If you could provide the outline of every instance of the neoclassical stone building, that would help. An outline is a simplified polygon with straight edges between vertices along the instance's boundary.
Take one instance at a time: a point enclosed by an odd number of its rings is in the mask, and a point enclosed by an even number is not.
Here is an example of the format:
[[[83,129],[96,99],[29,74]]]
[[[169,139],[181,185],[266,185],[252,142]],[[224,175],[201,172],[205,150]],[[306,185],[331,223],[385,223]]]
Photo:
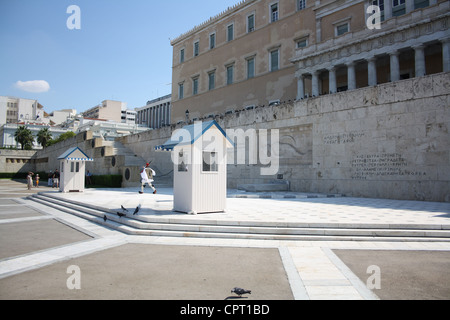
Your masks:
[[[245,0],[173,40],[172,123],[186,121],[186,111],[189,111],[189,119],[201,119],[265,105],[281,103],[326,94],[427,75],[449,70],[449,0],[339,0],[335,1],[291,0]],[[366,13],[369,5],[376,5],[381,11],[381,24],[379,29],[369,28],[367,21],[373,12]]]
[[[333,1],[315,9],[316,17],[316,43],[310,46],[297,49],[292,60],[298,67],[296,74],[298,81],[297,99],[348,90],[422,76],[450,70],[450,34],[448,26],[449,18],[449,1],[403,1],[404,10],[394,16],[393,5],[402,1],[384,0],[386,1],[371,1],[370,3],[383,3],[381,14],[382,20],[380,29],[369,29],[366,25],[367,20],[361,21],[350,13],[344,18],[332,23],[336,29],[336,36],[341,25],[348,31],[339,37],[333,36],[326,32],[323,36],[321,31],[324,21],[334,21],[330,16],[346,12],[341,6],[342,1]],[[355,1],[346,1],[354,3],[361,16],[366,12],[369,2]],[[367,19],[371,14],[366,14]],[[421,7],[416,9],[417,4]]]
[[[450,202],[450,97],[449,38],[450,2],[437,0],[314,1],[306,0],[246,0],[173,40],[173,81],[171,125],[116,139],[113,143],[87,136],[78,136],[72,140],[95,159],[93,170],[98,174],[122,174],[124,186],[137,185],[138,173],[143,161],[151,162],[160,179],[172,180],[173,165],[169,154],[155,151],[155,147],[163,144],[178,129],[193,121],[213,117],[223,129],[258,134],[258,146],[250,146],[250,138],[241,145],[245,152],[245,163],[237,162],[239,146],[229,153],[227,176],[228,188],[249,184],[266,184],[281,180],[288,183],[291,191],[343,194],[349,196]],[[269,155],[279,155],[276,174],[263,175],[261,169],[268,167],[261,157],[261,132],[267,133],[266,148],[273,131],[278,131],[279,149]],[[372,14],[365,9],[374,4],[381,9],[380,29],[368,28],[366,23]],[[38,153],[36,157],[39,166],[48,166],[59,151],[50,149]],[[258,160],[256,164],[249,160],[254,155]]]

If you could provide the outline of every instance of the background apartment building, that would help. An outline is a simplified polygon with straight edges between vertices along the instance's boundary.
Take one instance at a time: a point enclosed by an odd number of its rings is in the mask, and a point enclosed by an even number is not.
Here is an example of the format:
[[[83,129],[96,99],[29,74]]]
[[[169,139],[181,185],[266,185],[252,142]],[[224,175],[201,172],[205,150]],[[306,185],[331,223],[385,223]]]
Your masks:
[[[448,45],[448,29],[442,21],[448,13],[448,0],[349,0],[327,1],[299,0],[245,0],[171,41],[173,47],[172,112],[172,123],[186,120],[186,111],[189,111],[190,120],[203,118],[255,107],[342,91],[444,71],[448,69],[449,52]],[[366,22],[370,15],[366,12],[369,5],[376,5],[381,9],[382,29],[368,29]],[[429,22],[430,17],[441,21],[432,26]],[[393,45],[402,41],[403,45]]]
[[[171,101],[171,94],[164,96],[151,100],[147,102],[146,106],[139,108],[135,108],[136,114],[136,124],[142,125],[154,129],[161,128],[167,125],[171,125],[171,112],[172,108]]]
[[[108,100],[104,100],[101,104],[94,107],[82,113],[82,115],[84,118],[105,120],[114,121],[118,123],[126,123],[133,124],[135,123],[136,113],[134,110],[127,110],[127,103],[118,101]]]
[[[4,96],[0,96],[0,125],[12,123],[37,122],[41,123],[45,121],[44,117],[44,113],[43,106],[36,100]]]

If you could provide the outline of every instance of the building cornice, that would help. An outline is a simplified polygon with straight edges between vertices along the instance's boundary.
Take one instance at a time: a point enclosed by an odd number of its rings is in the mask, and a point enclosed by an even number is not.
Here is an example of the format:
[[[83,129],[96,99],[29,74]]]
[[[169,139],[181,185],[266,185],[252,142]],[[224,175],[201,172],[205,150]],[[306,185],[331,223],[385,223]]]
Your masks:
[[[231,7],[229,7],[224,11],[212,17],[208,20],[196,26],[187,32],[182,34],[176,38],[170,41],[171,46],[176,46],[175,45],[198,32],[203,30],[223,19],[252,4],[261,0],[244,0]]]

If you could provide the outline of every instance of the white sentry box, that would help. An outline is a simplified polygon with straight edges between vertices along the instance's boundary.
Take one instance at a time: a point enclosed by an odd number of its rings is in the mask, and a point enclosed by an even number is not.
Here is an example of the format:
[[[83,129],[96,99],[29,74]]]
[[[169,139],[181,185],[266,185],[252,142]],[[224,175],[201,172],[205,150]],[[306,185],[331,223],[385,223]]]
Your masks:
[[[174,211],[193,214],[224,212],[226,208],[227,178],[227,148],[233,148],[234,144],[226,135],[225,131],[218,125],[216,121],[212,120],[207,122],[196,122],[195,124],[184,127],[175,131],[170,139],[164,145],[154,148],[158,151],[171,151],[174,165]]]
[[[94,160],[90,158],[79,148],[75,147],[70,149],[69,149],[60,156],[58,158],[60,165],[59,169],[60,173],[59,191],[64,193],[73,192],[84,192],[85,186],[85,162]]]

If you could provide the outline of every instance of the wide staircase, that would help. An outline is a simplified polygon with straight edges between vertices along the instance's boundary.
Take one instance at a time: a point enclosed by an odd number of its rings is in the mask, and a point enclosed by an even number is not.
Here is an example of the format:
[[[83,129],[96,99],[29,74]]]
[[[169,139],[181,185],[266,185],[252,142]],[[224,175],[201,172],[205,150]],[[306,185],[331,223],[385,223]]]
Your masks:
[[[33,201],[119,231],[129,235],[210,238],[237,239],[298,241],[359,241],[446,242],[450,242],[450,230],[442,230],[440,225],[399,225],[395,226],[383,225],[376,227],[364,224],[354,225],[348,225],[336,223],[323,224],[301,223],[285,223],[281,225],[277,222],[261,221],[239,221],[203,219],[201,215],[195,216],[171,215],[171,217],[164,217],[157,214],[133,215],[132,211],[123,217],[119,217],[116,211],[62,198],[53,193],[39,193],[28,197]]]

